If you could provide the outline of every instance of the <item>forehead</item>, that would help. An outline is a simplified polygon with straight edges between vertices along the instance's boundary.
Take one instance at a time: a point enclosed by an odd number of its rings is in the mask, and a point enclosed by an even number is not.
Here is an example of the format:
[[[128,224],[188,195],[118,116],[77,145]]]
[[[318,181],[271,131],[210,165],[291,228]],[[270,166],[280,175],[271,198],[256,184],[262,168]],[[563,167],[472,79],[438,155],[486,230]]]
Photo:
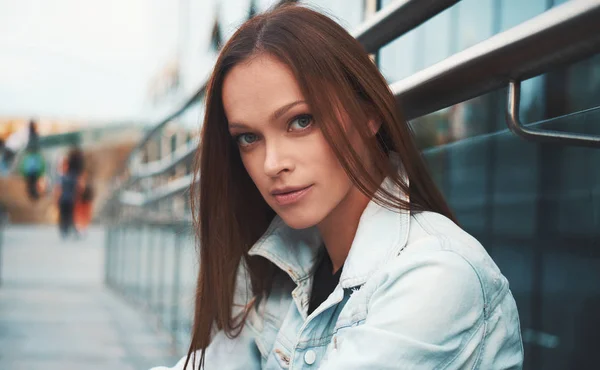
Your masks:
[[[291,69],[270,55],[260,55],[233,67],[224,79],[222,97],[226,115],[229,121],[249,123],[253,120],[262,120],[282,106],[298,100],[305,100]]]

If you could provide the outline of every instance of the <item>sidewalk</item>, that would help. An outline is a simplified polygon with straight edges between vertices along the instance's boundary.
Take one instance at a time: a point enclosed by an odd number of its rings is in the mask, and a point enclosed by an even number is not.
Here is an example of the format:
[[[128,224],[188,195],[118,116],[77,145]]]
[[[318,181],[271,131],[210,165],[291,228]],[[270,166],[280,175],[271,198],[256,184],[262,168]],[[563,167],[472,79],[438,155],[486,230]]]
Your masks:
[[[9,227],[5,230],[0,271],[3,280],[0,289],[0,369],[21,370],[59,370],[82,369],[127,370],[146,369],[157,365],[174,364],[179,357],[172,352],[169,336],[155,329],[152,319],[130,306],[119,296],[103,286],[104,262],[104,252],[103,247],[104,233],[101,228],[92,229],[86,239],[61,243],[56,228],[44,227]]]

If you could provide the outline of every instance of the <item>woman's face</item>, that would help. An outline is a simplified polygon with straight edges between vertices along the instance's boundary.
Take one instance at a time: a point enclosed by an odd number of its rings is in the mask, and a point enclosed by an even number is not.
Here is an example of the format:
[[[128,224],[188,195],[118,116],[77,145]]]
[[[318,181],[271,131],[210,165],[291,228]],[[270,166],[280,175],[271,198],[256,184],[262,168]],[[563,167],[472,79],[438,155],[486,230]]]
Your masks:
[[[295,79],[288,67],[269,55],[260,55],[233,67],[224,80],[222,97],[230,133],[236,140],[244,166],[263,197],[272,209],[292,228],[301,229],[319,224],[343,202],[354,187],[319,129],[319,122],[315,122]]]

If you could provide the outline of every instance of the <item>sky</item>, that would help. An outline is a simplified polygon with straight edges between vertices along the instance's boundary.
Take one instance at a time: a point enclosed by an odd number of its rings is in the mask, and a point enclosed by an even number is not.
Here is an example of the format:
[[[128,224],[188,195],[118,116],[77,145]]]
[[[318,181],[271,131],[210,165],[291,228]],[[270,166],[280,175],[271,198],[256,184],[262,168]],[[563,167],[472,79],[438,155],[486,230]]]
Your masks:
[[[132,120],[153,121],[172,111],[174,105],[180,104],[181,96],[173,101],[165,100],[161,107],[152,106],[149,97],[149,84],[179,53],[178,47],[184,48],[187,54],[182,61],[183,95],[188,95],[208,74],[215,57],[208,52],[214,17],[218,14],[224,37],[228,37],[247,15],[250,0],[192,0],[187,26],[179,23],[178,6],[183,0],[0,0],[0,118],[27,117],[61,118],[106,124]],[[335,6],[339,13],[345,8],[345,0],[310,0],[312,4]],[[277,0],[258,0],[259,7],[264,10]],[[182,27],[190,32],[183,46],[179,37]],[[350,0],[355,4],[363,0]]]
[[[163,61],[159,54],[169,53],[156,46],[171,44],[168,39],[174,31],[161,33],[155,31],[155,8],[149,5],[159,0],[0,0],[0,116],[46,116],[111,120],[135,119],[143,114],[149,80],[155,74]]]

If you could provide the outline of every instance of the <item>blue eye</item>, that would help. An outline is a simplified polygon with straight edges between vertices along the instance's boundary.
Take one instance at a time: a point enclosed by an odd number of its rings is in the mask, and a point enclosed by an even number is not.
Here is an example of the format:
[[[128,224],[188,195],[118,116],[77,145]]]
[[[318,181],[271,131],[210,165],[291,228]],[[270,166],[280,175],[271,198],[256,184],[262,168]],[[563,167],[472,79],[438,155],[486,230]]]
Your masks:
[[[292,130],[294,129],[301,130],[308,128],[311,124],[313,119],[311,115],[308,115],[304,114],[306,115],[301,115],[295,118],[291,121],[289,126],[291,131]],[[296,127],[295,128],[292,126],[296,125]]]
[[[250,133],[245,133],[237,136],[236,139],[237,143],[242,146],[246,146],[251,144],[254,143],[257,139],[257,135]]]

